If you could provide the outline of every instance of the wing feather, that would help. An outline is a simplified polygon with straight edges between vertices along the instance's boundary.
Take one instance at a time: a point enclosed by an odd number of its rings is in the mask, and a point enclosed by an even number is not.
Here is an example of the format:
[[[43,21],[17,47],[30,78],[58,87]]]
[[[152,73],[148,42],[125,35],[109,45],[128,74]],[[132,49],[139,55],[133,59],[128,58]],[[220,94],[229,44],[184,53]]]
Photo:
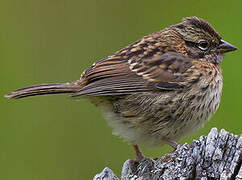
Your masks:
[[[73,94],[74,97],[79,96],[97,96],[120,95],[129,94],[152,91],[171,90],[183,89],[186,84],[187,78],[186,71],[193,65],[192,60],[185,56],[177,53],[170,52],[162,55],[155,55],[151,57],[138,59],[137,57],[129,60],[125,60],[116,58],[109,57],[108,59],[99,61],[87,70],[81,78],[86,81],[86,85],[79,91]]]

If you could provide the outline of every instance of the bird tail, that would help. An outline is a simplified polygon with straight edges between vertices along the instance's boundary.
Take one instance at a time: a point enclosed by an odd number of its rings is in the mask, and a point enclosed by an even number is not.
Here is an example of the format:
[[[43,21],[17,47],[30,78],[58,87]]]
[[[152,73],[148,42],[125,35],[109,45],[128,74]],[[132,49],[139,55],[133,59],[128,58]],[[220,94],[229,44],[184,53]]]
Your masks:
[[[9,99],[17,99],[31,96],[42,95],[52,94],[69,93],[73,93],[77,92],[80,88],[80,85],[78,85],[74,83],[58,83],[54,84],[47,84],[35,85],[24,88],[19,89],[12,92],[4,96]]]

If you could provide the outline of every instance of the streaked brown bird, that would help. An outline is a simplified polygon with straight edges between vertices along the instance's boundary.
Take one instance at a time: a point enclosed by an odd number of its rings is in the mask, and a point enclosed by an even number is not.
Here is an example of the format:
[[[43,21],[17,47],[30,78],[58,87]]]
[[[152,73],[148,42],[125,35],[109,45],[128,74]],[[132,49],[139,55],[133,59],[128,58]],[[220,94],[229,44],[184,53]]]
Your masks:
[[[237,48],[230,44],[224,41],[211,25],[203,19],[195,17],[186,17],[181,23],[173,25],[160,31],[146,36],[112,55],[98,61],[82,73],[80,80],[65,83],[36,85],[16,90],[4,97],[10,98],[22,98],[30,96],[50,94],[67,93],[74,97],[86,97],[103,111],[108,123],[114,130],[114,134],[120,136],[129,142],[132,143],[136,152],[138,159],[144,158],[137,145],[156,146],[164,144],[168,144],[175,148],[177,147],[176,141],[186,135],[196,131],[203,126],[205,122],[211,118],[218,108],[220,101],[222,90],[222,73],[220,65],[223,59],[224,53],[236,50]]]

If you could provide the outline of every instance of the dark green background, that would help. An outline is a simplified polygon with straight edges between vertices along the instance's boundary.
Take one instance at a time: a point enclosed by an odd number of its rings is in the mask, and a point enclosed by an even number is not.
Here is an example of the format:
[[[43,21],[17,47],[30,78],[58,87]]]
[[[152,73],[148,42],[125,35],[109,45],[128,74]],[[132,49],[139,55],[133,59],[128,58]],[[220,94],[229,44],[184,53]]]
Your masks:
[[[242,0],[229,1],[196,0],[118,0],[10,0],[0,0],[0,55],[1,63],[0,80],[1,84],[0,99],[1,118],[0,123],[0,179],[9,180],[71,180],[90,179],[106,166],[111,167],[118,176],[123,163],[126,159],[135,157],[132,147],[121,139],[112,135],[110,126],[108,127],[99,110],[86,100],[76,101],[69,98],[65,95],[27,98],[15,101],[4,99],[3,95],[14,89],[34,84],[49,82],[64,82],[79,79],[81,72],[95,61],[111,54],[145,35],[161,29],[171,24],[178,23],[183,17],[196,15],[209,21],[220,33],[224,39],[238,47],[238,51],[227,54],[223,63],[224,86],[221,106],[215,116],[207,123],[205,127],[193,136],[183,139],[180,143],[189,142],[201,135],[206,135],[212,127],[222,128],[239,135],[242,130],[241,122],[242,110],[242,35]],[[145,155],[155,157],[171,151],[170,147],[165,146],[156,148],[142,148]]]

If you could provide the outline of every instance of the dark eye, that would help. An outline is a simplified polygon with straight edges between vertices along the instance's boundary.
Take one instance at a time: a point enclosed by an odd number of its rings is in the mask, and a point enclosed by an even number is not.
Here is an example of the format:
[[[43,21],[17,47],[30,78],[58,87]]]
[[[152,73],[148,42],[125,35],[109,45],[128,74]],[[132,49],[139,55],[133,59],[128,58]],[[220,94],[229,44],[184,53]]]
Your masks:
[[[198,43],[198,48],[204,51],[206,51],[209,47],[209,43],[206,41],[203,40]]]

